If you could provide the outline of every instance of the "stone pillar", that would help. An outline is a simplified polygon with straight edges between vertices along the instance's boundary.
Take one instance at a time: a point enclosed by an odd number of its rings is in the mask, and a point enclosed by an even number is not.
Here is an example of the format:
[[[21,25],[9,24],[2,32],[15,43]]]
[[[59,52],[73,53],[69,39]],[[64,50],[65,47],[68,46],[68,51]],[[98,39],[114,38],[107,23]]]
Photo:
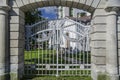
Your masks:
[[[0,7],[0,80],[5,80],[7,79],[6,75],[7,76],[9,72],[9,61],[8,46],[8,12],[7,12],[9,9],[10,8],[6,6],[2,7],[4,6]]]
[[[107,22],[106,37],[106,65],[107,79],[110,80],[119,80],[118,73],[118,64],[117,60],[118,56],[117,49],[117,10],[119,9],[115,8],[113,8],[108,12],[107,17]]]
[[[19,9],[20,8],[14,8],[14,6],[10,12],[9,17],[10,15],[10,80],[19,80],[23,77],[24,71],[24,41],[25,43],[24,38],[24,29],[25,31],[24,26],[24,12]]]

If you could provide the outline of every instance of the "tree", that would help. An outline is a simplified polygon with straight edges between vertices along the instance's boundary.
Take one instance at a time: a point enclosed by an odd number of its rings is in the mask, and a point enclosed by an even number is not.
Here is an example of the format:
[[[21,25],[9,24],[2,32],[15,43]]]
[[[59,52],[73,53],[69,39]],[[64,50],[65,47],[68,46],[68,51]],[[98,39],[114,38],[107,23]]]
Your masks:
[[[34,24],[36,22],[41,21],[42,17],[41,16],[41,11],[40,11],[37,9],[33,10],[32,12],[30,11],[26,12],[25,15],[25,24]]]
[[[83,12],[79,14],[81,15],[79,16],[83,17],[87,15],[86,12]]]
[[[41,11],[38,11],[38,9],[34,9],[36,10],[26,12],[25,15],[25,25],[30,25],[42,20],[43,20],[41,16]],[[36,47],[35,42],[36,41],[28,37],[29,36],[33,33],[32,28],[26,28],[25,31],[26,29],[26,34],[25,32],[26,36],[25,37],[28,42],[25,42],[28,44],[25,44],[25,46],[26,50],[30,50],[27,45],[30,44],[28,45],[32,47],[32,49]],[[29,31],[29,29],[30,29],[30,30]],[[30,35],[27,35],[28,34]]]

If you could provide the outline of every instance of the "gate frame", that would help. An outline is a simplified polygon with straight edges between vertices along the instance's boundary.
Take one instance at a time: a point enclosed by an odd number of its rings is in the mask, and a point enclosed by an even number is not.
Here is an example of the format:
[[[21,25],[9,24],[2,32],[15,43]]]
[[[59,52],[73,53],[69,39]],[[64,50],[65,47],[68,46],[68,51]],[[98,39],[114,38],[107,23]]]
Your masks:
[[[40,63],[40,62],[37,62],[37,63],[33,64],[35,66],[37,65],[37,70],[36,71],[37,73],[29,73],[29,71],[32,72],[31,67],[32,67],[32,63],[31,64],[27,64],[27,61],[26,64],[24,65],[25,66],[25,70],[24,71],[28,71],[28,73],[24,73],[24,75],[26,76],[26,75],[30,75],[31,77],[32,75],[41,75],[41,76],[46,75],[46,76],[49,75],[49,76],[52,75],[53,76],[54,75],[54,76],[59,76],[60,75],[60,76],[89,76],[90,75],[89,72],[92,69],[88,67],[91,67],[91,63],[89,63],[88,58],[89,58],[89,54],[91,53],[89,52],[90,51],[90,45],[89,45],[89,41],[91,40],[89,39],[90,37],[87,36],[91,34],[89,34],[91,29],[90,25],[85,25],[79,22],[77,22],[73,20],[66,17],[61,19],[52,19],[52,20],[48,20],[48,19],[42,21],[42,20],[34,24],[31,25],[27,25],[25,26],[26,27],[26,29],[28,29],[26,30],[27,31],[27,30],[30,31],[31,28],[32,30],[38,30],[35,32],[33,31],[35,33],[31,34],[28,36],[28,39],[30,38],[33,38],[33,40],[35,40],[36,42],[35,42],[35,45],[39,45],[42,44],[43,45],[44,42],[49,41],[51,42],[50,40],[52,39],[53,42],[54,42],[54,40],[56,40],[55,43],[52,44],[52,43],[49,43],[49,46],[51,46],[51,45],[56,44],[57,46],[55,47],[56,52],[52,51],[53,52],[53,54],[56,54],[57,55],[57,60],[56,60],[57,62],[56,63],[53,62],[53,63],[50,62],[48,60],[47,63],[46,62],[45,63],[42,62]],[[85,42],[86,44],[84,44],[83,46],[81,46],[82,48],[81,49],[79,49],[80,50],[79,53],[76,52],[74,53],[74,52],[71,53],[73,55],[73,53],[76,54],[75,56],[76,56],[76,58],[72,58],[76,60],[78,59],[77,54],[79,54],[80,55],[82,52],[83,54],[88,54],[86,55],[87,56],[86,59],[85,59],[85,55],[83,55],[83,57],[81,57],[79,56],[79,61],[76,61],[79,62],[80,61],[80,58],[83,59],[83,62],[80,63],[73,63],[73,61],[72,62],[70,61],[69,64],[65,62],[64,64],[63,62],[58,63],[58,57],[59,57],[60,60],[62,60],[62,58],[58,56],[58,54],[61,54],[60,56],[62,56],[62,57],[66,57],[66,56],[64,56],[62,54],[66,54],[66,53],[62,52],[59,53],[59,50],[61,50],[62,48],[64,48],[66,52],[66,49],[65,49],[66,47],[64,46],[64,47],[60,47],[58,48],[58,45],[62,46],[63,44],[58,43],[60,38],[58,40],[58,32],[60,30],[60,34],[59,37],[62,36],[61,38],[67,39],[66,40],[70,40],[70,43],[75,44],[78,43],[79,44],[79,43],[83,43],[81,41],[84,41],[84,40],[88,42]],[[81,35],[82,37],[77,40],[75,40],[75,39],[69,38],[64,34],[64,31],[68,31],[68,32],[76,33],[76,35],[79,35],[79,36]],[[73,70],[76,71],[76,72],[80,70],[83,70],[83,73],[69,74],[67,72],[66,74],[59,74],[59,71],[63,72],[62,71],[68,71],[69,70],[70,71],[70,70]],[[39,38],[39,35],[40,33],[43,33],[47,31],[52,31],[52,33],[48,36],[47,37],[44,37],[44,39],[43,40],[41,39],[41,40],[38,39]],[[71,28],[71,27],[75,27],[75,30],[76,30],[76,28],[80,27],[79,28],[82,28],[83,29],[83,32],[80,31],[80,32],[79,31],[75,31],[72,29],[72,30],[69,30],[69,29],[65,30],[66,29],[66,27],[68,28],[69,27]],[[55,71],[56,70],[56,73],[50,74],[48,73],[48,74],[47,73],[44,74],[44,73],[39,73],[39,71],[43,72],[43,71],[48,71],[48,70]],[[45,29],[42,29],[42,27],[44,27],[44,26],[42,26],[42,23],[48,24],[48,27],[45,28]],[[70,69],[70,66],[74,67],[73,66],[79,66],[79,68],[72,68],[72,69]],[[39,66],[42,66],[42,63],[45,66],[45,68],[42,68],[43,69],[39,68]],[[50,66],[53,66],[53,65],[55,66],[56,65],[57,65],[56,68],[50,68]],[[53,36],[57,36],[56,39],[53,40],[52,38]],[[39,53],[39,50],[34,50],[34,51],[37,51],[38,53],[37,53],[38,55],[41,54]],[[29,55],[29,54],[32,55],[31,53],[31,51],[28,50],[29,51],[28,53],[30,53],[28,54]],[[56,35],[55,35],[55,33],[53,34],[53,32],[55,32],[55,30],[58,31],[56,32]],[[64,66],[65,68],[58,68],[62,66]],[[42,57],[40,61],[42,61],[44,57]],[[29,57],[29,59],[32,59],[33,57]],[[30,42],[27,42],[26,46]],[[49,50],[49,48],[47,48],[45,50]],[[40,41],[41,43],[37,43],[37,41],[39,42]],[[70,52],[70,49],[67,50]],[[39,56],[37,61],[39,60]],[[87,48],[83,47],[86,46]],[[70,55],[68,56],[67,57],[70,57]],[[35,36],[38,35],[38,37]],[[30,47],[30,44],[29,44],[29,47]],[[38,49],[40,49],[39,46]],[[77,49],[80,47],[77,47]],[[83,48],[85,48],[84,51]],[[75,49],[72,49],[72,51]],[[44,53],[42,53],[42,56]],[[48,57],[49,58],[52,59],[52,58]],[[85,60],[87,60],[86,63]],[[65,28],[64,30],[63,28]],[[27,39],[25,41],[27,41]],[[31,50],[32,48],[30,48]],[[42,48],[41,50],[43,50]],[[24,60],[26,59],[24,58]],[[86,70],[86,72],[84,70]],[[73,37],[73,36],[70,36]],[[66,44],[66,43],[63,43]],[[46,52],[49,53],[49,52]],[[70,54],[70,53],[67,53]],[[51,23],[53,23],[51,24]],[[68,23],[70,23],[68,24]],[[38,27],[40,27],[38,28]],[[48,28],[48,27],[50,27]],[[25,33],[27,33],[25,32]],[[86,38],[86,40],[85,39]],[[72,45],[71,46],[72,47]],[[60,49],[58,50],[58,49]],[[53,59],[53,60],[55,60]],[[66,61],[68,61],[66,60]],[[87,67],[85,68],[85,67]],[[46,69],[48,69],[46,70]],[[77,69],[75,70],[75,69]],[[49,24],[50,24],[50,25]],[[38,25],[39,25],[39,26]],[[42,30],[41,29],[42,29]],[[37,39],[38,39],[38,40]],[[56,39],[57,39],[57,40]],[[62,40],[62,39],[61,39]],[[28,40],[29,41],[29,40]],[[31,45],[32,46],[32,45]],[[88,47],[89,47],[89,48]],[[51,49],[52,50],[52,49]],[[54,50],[54,49],[53,49]],[[83,51],[82,50],[83,50]],[[76,58],[77,58],[77,59]],[[72,72],[73,72],[73,71]]]

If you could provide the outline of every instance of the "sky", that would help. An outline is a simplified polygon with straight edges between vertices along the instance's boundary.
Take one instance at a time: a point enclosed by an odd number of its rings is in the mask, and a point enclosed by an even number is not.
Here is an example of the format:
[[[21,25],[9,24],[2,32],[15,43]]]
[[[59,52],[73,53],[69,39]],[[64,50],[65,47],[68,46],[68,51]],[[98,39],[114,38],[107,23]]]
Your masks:
[[[41,12],[43,17],[50,19],[56,19],[57,17],[56,12],[55,11],[56,7],[42,7],[44,8],[39,8],[39,9]]]
[[[56,19],[57,17],[57,13],[55,12],[57,8],[55,6],[53,7],[47,7],[39,8],[39,9],[41,12],[43,17],[47,18],[48,19]],[[77,9],[77,12],[83,12],[85,11],[81,10]],[[86,13],[89,15],[90,15],[90,13]]]

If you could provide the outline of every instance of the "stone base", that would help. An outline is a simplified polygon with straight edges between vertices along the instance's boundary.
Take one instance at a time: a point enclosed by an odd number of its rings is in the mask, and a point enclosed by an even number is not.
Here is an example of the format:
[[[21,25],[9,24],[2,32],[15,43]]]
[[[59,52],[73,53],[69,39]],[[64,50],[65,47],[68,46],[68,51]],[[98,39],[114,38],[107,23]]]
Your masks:
[[[93,80],[105,80],[104,77],[104,76],[107,77],[103,74],[106,74],[106,70],[105,72],[106,69],[104,65],[98,65],[92,64],[91,72],[91,76]],[[102,76],[103,79],[101,79],[101,76]],[[98,79],[99,77],[100,79]]]
[[[106,80],[119,80],[119,75],[111,75],[107,74],[106,76]]]
[[[107,73],[97,73],[97,76],[96,77],[94,76],[94,79],[93,80],[119,80],[119,76],[113,75],[111,76],[108,74]],[[96,79],[95,79],[96,78]]]
[[[23,76],[24,75],[20,74],[19,75],[16,73],[10,73],[10,80],[21,80]]]
[[[17,73],[10,73],[10,80],[20,80],[20,79]]]
[[[18,80],[18,76],[17,73],[10,73],[10,80]]]
[[[8,74],[4,74],[6,75],[0,75],[0,80],[10,80],[10,75]]]

